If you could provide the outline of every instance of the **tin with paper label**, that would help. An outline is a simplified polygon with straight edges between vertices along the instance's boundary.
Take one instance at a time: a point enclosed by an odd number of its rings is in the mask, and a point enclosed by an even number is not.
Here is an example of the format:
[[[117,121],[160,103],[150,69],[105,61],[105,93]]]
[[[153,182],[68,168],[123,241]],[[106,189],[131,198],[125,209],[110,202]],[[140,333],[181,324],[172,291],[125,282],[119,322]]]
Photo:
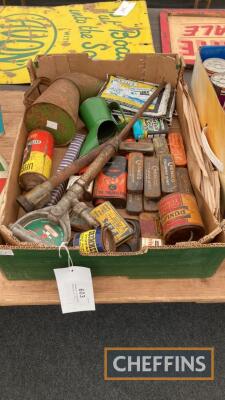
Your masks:
[[[185,193],[173,193],[162,198],[159,203],[159,212],[164,236],[166,243],[171,244],[175,244],[176,242],[191,241],[195,241],[199,239],[204,235],[205,231],[203,223],[198,207],[195,197],[193,195]]]
[[[19,183],[21,187],[27,191],[30,190],[50,177],[52,165],[52,160],[54,144],[54,140],[52,136],[48,131],[40,130],[36,130],[31,132],[28,136],[26,147],[24,153],[22,165],[19,177]]]
[[[87,254],[103,252],[112,252],[116,250],[115,241],[112,232],[107,228],[96,227],[98,228],[93,229],[80,233],[75,233],[73,240],[73,246],[79,250],[83,254]]]

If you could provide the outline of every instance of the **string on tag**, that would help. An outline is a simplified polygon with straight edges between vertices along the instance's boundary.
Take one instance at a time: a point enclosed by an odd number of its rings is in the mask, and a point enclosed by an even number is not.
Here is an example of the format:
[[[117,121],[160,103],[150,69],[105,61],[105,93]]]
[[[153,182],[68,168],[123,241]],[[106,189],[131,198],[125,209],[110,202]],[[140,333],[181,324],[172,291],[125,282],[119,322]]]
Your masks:
[[[66,244],[66,242],[62,242],[58,248],[59,254],[60,259],[62,257],[61,252],[62,248],[63,249],[67,252],[68,260],[68,268],[72,271],[73,271],[73,267],[74,267],[73,261],[70,254],[69,250]]]

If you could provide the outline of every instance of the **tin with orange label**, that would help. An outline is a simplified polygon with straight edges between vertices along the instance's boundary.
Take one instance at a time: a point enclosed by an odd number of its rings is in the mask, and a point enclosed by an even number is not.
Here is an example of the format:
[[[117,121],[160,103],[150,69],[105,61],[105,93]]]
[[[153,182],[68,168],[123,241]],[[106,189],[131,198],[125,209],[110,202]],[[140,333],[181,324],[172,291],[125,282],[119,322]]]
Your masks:
[[[173,157],[175,165],[178,166],[183,167],[187,165],[187,161],[186,154],[182,137],[180,133],[178,132],[170,132],[168,135],[168,140],[170,151]]]
[[[21,169],[19,177],[19,183],[21,187],[27,191],[32,189],[37,185],[43,182],[49,178],[51,173],[54,142],[53,136],[47,131],[41,130],[36,130],[29,133],[26,146],[24,152],[23,160]]]
[[[195,197],[191,194],[185,193],[173,193],[162,198],[159,202],[159,213],[163,231],[163,235],[167,244],[175,244],[176,242],[191,241],[195,241],[200,239],[204,235],[205,231],[203,223],[198,207]]]

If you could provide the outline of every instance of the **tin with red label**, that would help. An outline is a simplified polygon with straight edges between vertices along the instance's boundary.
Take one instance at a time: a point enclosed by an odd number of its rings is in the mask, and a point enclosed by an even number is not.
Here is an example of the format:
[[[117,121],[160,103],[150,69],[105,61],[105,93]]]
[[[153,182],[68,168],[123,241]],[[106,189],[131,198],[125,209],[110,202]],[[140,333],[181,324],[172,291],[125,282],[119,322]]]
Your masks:
[[[106,163],[106,164],[95,180],[93,193],[93,197],[94,201],[101,199],[107,200],[111,202],[115,207],[120,208],[124,208],[126,204],[127,190],[127,161],[125,157],[121,156],[116,156]]]
[[[29,133],[26,146],[24,152],[23,160],[21,169],[19,177],[19,183],[21,187],[27,191],[32,189],[37,185],[43,182],[49,178],[51,173],[54,142],[53,136],[47,131],[41,130],[36,130]]]
[[[199,239],[204,235],[205,231],[203,223],[198,207],[195,197],[193,195],[186,193],[173,193],[162,198],[159,202],[159,212],[164,236],[166,243],[171,244],[175,244],[176,242],[191,241],[195,241]]]

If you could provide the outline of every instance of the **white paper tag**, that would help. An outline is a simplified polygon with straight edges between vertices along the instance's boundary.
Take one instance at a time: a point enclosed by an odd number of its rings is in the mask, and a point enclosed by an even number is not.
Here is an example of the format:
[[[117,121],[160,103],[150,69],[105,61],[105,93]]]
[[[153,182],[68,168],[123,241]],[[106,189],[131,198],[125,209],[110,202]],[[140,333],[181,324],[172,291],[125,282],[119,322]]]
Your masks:
[[[212,163],[220,173],[224,171],[224,166],[223,164],[213,152],[209,144],[206,136],[207,128],[208,127],[204,127],[202,130],[201,135],[202,146],[205,152]]]
[[[12,250],[10,249],[1,249],[0,252],[0,256],[14,256],[14,254]]]
[[[113,14],[115,16],[126,16],[132,11],[136,4],[136,1],[130,1],[124,0],[118,8]]]
[[[58,123],[57,123],[53,121],[47,120],[46,128],[47,127],[48,127],[52,129],[57,130],[58,127]]]
[[[162,246],[164,244],[162,239],[156,238],[142,238],[141,244],[142,246],[142,248],[147,247],[155,247]]]
[[[95,305],[93,288],[91,272],[89,268],[78,266],[73,266],[68,268],[64,268],[54,269],[62,310],[63,314],[72,312],[87,311],[95,311]]]

